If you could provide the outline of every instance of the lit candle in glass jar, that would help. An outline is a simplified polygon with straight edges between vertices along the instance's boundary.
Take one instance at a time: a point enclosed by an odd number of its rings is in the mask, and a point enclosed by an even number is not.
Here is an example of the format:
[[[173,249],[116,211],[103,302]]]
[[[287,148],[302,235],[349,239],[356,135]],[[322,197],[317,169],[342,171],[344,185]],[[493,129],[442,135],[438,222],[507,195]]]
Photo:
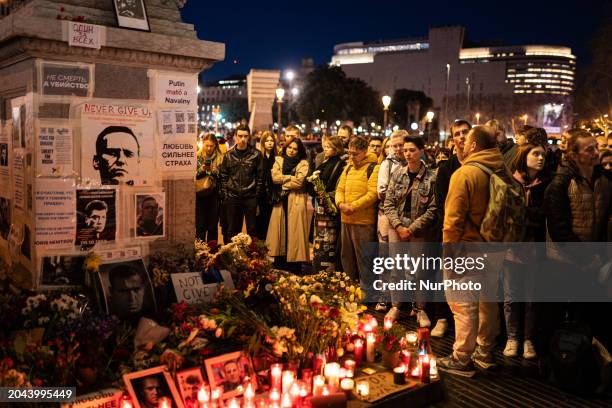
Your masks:
[[[437,364],[435,357],[431,356],[433,357],[430,360],[430,374],[431,378],[435,379],[438,377],[438,373]]]
[[[417,333],[413,331],[410,331],[406,333],[406,339],[407,343],[411,346],[416,347],[418,339],[418,337]]]
[[[313,395],[316,396],[320,396],[322,393],[323,388],[325,384],[325,380],[323,376],[319,375],[313,377]]]
[[[389,330],[391,329],[393,325],[393,321],[392,317],[388,316],[385,316],[384,319],[384,326],[383,326],[385,330]]]
[[[171,408],[171,404],[170,399],[166,397],[161,397],[163,398],[159,398],[159,407],[162,408]]]
[[[354,353],[356,365],[358,366],[362,363],[363,357],[363,339],[359,338],[355,340],[354,347]]]
[[[347,394],[347,397],[351,393],[354,387],[354,380],[351,378],[345,378],[341,380],[340,385],[341,390]]]
[[[270,368],[270,384],[271,388],[274,388],[281,389],[282,364],[272,364]]]
[[[198,396],[197,397],[200,404],[208,403],[210,399],[210,394],[209,387],[203,384],[200,388],[198,392]]]
[[[281,407],[284,408],[291,408],[293,404],[292,402],[291,395],[288,393],[283,393],[281,404]]]
[[[349,378],[355,377],[354,376],[354,374],[356,363],[354,360],[345,360],[344,365],[345,365],[346,373],[346,377]]]
[[[376,335],[373,333],[369,333],[367,334],[366,343],[366,358],[368,363],[373,363],[375,360],[375,351]]]
[[[334,391],[338,388],[339,384],[339,375],[340,365],[337,363],[329,363],[325,365],[324,371],[325,377],[326,377],[332,391]]]
[[[281,397],[280,393],[278,389],[275,388],[271,390],[269,394],[269,397],[272,402],[276,402],[276,403],[280,402]]]
[[[237,398],[232,398],[229,403],[228,406],[228,408],[240,408],[240,405],[236,399]]]
[[[284,393],[288,393],[295,380],[295,376],[294,372],[289,370],[286,370],[282,372],[282,392]]]
[[[357,395],[361,397],[365,397],[369,396],[369,382],[367,381],[358,381],[356,387],[356,391]]]

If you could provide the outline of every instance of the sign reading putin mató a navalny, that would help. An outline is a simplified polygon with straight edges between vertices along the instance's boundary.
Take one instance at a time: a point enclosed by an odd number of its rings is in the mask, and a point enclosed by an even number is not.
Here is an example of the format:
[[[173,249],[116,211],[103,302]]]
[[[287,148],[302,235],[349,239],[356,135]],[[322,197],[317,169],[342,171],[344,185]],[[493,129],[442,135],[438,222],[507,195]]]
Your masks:
[[[89,94],[91,77],[89,68],[65,65],[49,64],[43,64],[42,69],[42,94],[48,96],[70,96],[87,97]]]

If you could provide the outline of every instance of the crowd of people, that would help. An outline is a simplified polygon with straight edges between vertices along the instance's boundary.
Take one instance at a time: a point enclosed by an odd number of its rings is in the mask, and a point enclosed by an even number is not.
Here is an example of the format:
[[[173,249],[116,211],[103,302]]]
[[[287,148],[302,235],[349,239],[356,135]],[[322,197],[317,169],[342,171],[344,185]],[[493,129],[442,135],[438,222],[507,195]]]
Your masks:
[[[451,124],[449,140],[443,145],[427,146],[423,138],[403,130],[394,131],[389,137],[366,137],[354,134],[350,125],[341,126],[336,135],[322,137],[322,151],[317,154],[306,148],[299,128],[290,124],[280,139],[268,130],[255,139],[246,125],[239,126],[234,133],[235,145],[223,153],[214,135],[206,135],[198,153],[197,200],[197,236],[204,241],[217,240],[219,223],[225,241],[242,231],[244,223],[248,234],[267,242],[276,267],[298,273],[317,272],[324,269],[344,271],[355,280],[364,279],[373,272],[364,268],[365,247],[370,243],[388,244],[390,254],[394,244],[408,242],[414,245],[436,242],[447,244],[486,241],[481,226],[490,205],[490,187],[493,174],[505,176],[520,187],[524,226],[520,242],[606,242],[610,235],[612,160],[612,136],[597,139],[586,130],[572,129],[564,132],[558,145],[550,142],[544,129],[524,125],[514,130],[514,138],[510,138],[500,121],[492,120],[483,125],[473,126],[467,120],[458,119]],[[427,302],[426,294],[418,294],[415,303],[405,305],[391,293],[390,301],[382,300],[373,307],[396,319],[401,308],[411,308],[420,327],[432,327],[431,336],[444,337],[450,323],[454,320],[455,340],[452,354],[438,361],[439,367],[461,371],[490,367],[494,364],[492,351],[500,330],[500,307],[491,301],[461,302]],[[530,277],[538,272],[529,256],[507,254],[500,264],[499,285],[504,292],[503,317],[507,339],[503,354],[511,357],[536,358],[536,333],[541,312],[537,304],[513,301],[517,287],[532,285]],[[553,245],[549,259],[557,270],[573,268],[576,263]],[[329,204],[307,179],[314,174],[320,179],[333,206]],[[309,215],[309,201],[314,209],[312,220]]]

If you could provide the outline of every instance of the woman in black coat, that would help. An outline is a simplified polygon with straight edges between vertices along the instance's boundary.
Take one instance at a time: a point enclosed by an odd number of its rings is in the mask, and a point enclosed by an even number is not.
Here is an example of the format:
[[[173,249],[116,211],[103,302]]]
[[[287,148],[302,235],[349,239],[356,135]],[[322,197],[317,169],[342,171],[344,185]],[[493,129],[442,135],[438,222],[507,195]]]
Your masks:
[[[335,215],[329,213],[315,192],[312,184],[308,184],[309,193],[315,198],[314,235],[314,241],[313,272],[317,273],[323,270],[339,270],[341,263],[339,262],[340,246],[340,213],[338,210]],[[332,136],[323,138],[323,162],[316,167],[315,172],[319,172],[319,177],[325,187],[326,193],[330,195],[332,204],[335,202],[335,192],[338,181],[346,163],[341,157],[344,153],[344,150],[341,137]]]
[[[271,175],[271,171],[274,164],[277,151],[277,141],[273,132],[269,131],[264,131],[261,136],[259,143],[259,147],[262,154],[264,177],[264,195],[258,200],[258,212],[256,220],[256,228],[257,238],[261,240],[265,240],[272,210],[273,205],[271,202],[271,194],[273,186]]]

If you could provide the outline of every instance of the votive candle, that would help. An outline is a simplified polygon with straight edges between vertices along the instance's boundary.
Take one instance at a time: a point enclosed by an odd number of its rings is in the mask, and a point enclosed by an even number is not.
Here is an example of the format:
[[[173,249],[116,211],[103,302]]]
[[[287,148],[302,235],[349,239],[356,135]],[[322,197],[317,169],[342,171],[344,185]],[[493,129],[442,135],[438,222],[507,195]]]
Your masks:
[[[425,354],[422,359],[420,359],[421,364],[420,381],[423,383],[429,383],[430,381],[430,364],[429,355]]]
[[[341,390],[347,394],[348,397],[354,388],[354,380],[351,378],[345,378],[341,380],[340,385]]]
[[[324,373],[330,386],[331,391],[335,391],[339,385],[339,377],[340,365],[337,363],[329,363],[325,365]]]
[[[345,360],[344,365],[345,365],[346,373],[346,377],[349,378],[355,377],[354,376],[354,374],[356,363],[354,360]]]
[[[402,366],[395,367],[393,370],[393,376],[394,384],[398,385],[402,385],[406,383],[406,377],[405,379],[406,370],[405,365],[400,365]]]
[[[319,375],[313,377],[313,390],[312,394],[315,396],[320,396],[322,393],[323,388],[325,384],[325,380],[323,376]]]
[[[356,387],[356,391],[357,395],[361,397],[365,397],[369,396],[369,382],[367,381],[358,381]]]

